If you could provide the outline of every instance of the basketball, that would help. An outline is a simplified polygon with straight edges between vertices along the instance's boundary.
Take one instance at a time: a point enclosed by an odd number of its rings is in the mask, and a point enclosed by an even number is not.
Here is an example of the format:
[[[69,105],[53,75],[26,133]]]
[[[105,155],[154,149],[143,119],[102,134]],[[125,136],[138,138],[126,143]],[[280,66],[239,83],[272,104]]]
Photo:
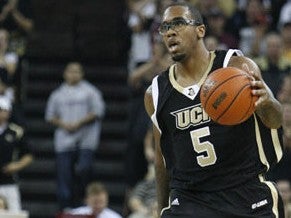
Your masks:
[[[210,117],[213,121],[223,125],[235,125],[243,122],[247,120],[253,113],[255,109],[255,105],[253,104],[257,101],[257,96],[252,95],[251,90],[251,83],[250,85],[251,78],[248,73],[244,71],[234,67],[224,67],[216,70],[209,75],[201,87],[200,98],[202,106],[206,112]]]

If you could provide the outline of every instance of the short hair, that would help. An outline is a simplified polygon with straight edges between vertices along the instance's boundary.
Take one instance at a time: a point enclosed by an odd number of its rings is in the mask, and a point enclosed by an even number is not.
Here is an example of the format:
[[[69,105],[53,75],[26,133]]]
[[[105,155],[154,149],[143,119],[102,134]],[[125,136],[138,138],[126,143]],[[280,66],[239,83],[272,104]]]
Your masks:
[[[83,66],[80,62],[76,61],[72,61],[68,63],[67,64],[65,68],[66,70],[69,66],[73,65],[77,65],[79,68],[81,73],[84,74],[84,70]]]
[[[192,4],[184,1],[176,1],[178,2],[173,2],[165,6],[164,10],[163,10],[164,12],[167,8],[175,6],[179,6],[188,8],[189,12],[190,12],[192,17],[196,22],[200,24],[204,24],[204,22],[201,14],[197,8]]]
[[[93,182],[89,184],[88,185],[86,189],[86,196],[94,195],[96,194],[107,193],[107,189],[106,189],[105,185],[100,182]]]

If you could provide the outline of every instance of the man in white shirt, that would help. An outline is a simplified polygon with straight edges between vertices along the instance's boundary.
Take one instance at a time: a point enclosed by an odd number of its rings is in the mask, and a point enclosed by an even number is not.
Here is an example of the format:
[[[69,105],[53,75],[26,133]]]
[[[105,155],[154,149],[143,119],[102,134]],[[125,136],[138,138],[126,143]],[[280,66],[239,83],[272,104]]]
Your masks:
[[[105,111],[105,103],[103,99],[102,92],[96,87],[84,79],[85,72],[80,62],[69,62],[63,71],[64,81],[59,87],[52,92],[47,103],[45,118],[48,122],[56,127],[54,138],[54,142],[56,158],[57,172],[57,196],[60,209],[70,208],[77,203],[79,204],[80,199],[75,199],[73,195],[77,192],[77,196],[84,196],[86,187],[91,179],[92,175],[92,168],[95,156],[95,152],[99,145],[102,125],[102,121]]]
[[[96,182],[92,182],[87,186],[86,191],[86,196],[85,203],[86,201],[86,206],[78,207],[67,212],[74,215],[94,215],[98,218],[122,218],[118,213],[109,208],[108,207],[108,193],[105,187],[102,183]]]

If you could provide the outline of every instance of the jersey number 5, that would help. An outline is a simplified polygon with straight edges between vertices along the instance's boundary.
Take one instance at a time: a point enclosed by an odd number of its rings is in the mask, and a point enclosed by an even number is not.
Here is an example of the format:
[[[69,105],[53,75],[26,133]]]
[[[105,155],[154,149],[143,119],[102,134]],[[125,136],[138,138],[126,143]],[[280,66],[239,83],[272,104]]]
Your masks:
[[[205,127],[195,130],[191,131],[190,133],[195,153],[196,152],[201,155],[199,155],[197,156],[197,160],[198,164],[202,167],[204,167],[215,164],[217,159],[216,153],[215,152],[214,147],[212,143],[208,141],[201,142],[200,139],[203,137],[210,135],[209,127]]]

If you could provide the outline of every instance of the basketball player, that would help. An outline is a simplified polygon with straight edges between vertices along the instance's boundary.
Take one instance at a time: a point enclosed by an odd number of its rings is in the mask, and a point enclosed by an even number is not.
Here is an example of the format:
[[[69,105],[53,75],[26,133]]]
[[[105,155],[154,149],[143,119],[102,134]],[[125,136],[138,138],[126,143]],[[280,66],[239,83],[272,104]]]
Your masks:
[[[177,3],[167,7],[163,14],[160,32],[171,56],[175,63],[167,70],[155,78],[145,95],[145,106],[154,123],[154,131],[156,147],[156,154],[155,161],[157,182],[158,208],[162,218],[182,217],[187,218],[279,218],[284,217],[282,201],[273,183],[264,180],[264,173],[282,158],[282,134],[281,129],[282,119],[281,106],[263,80],[256,64],[248,58],[242,56],[241,52],[237,50],[219,51],[210,52],[205,47],[203,40],[205,33],[205,26],[199,12],[189,4]],[[224,126],[213,122],[203,110],[199,97],[199,89],[206,77],[216,69],[228,66],[233,66],[244,70],[252,75],[252,94],[259,97],[255,103],[256,111],[247,121],[235,126]]]

